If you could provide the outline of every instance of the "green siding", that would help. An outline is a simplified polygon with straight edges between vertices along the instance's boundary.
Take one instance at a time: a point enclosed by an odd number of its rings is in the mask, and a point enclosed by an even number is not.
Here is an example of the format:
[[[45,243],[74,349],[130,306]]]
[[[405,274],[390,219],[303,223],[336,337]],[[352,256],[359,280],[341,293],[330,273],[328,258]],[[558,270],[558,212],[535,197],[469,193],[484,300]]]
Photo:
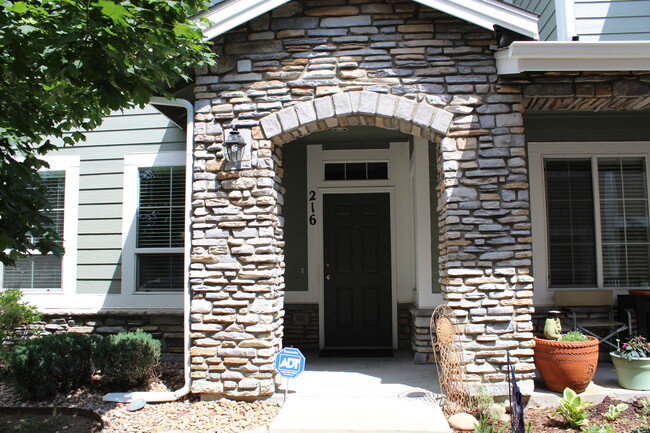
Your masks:
[[[540,35],[540,40],[557,40],[557,26],[555,14],[555,4],[554,0],[512,0],[512,4],[535,14],[539,15],[538,28]]]
[[[308,291],[308,256],[307,233],[307,176],[306,145],[297,143],[289,143],[284,146],[283,155],[284,177],[282,183],[286,190],[284,197],[284,205],[282,211],[284,219],[285,253],[285,291]]]
[[[580,41],[625,41],[650,40],[650,0],[575,0],[576,33],[580,36]]]
[[[73,147],[61,148],[56,154],[63,155],[80,155],[78,243],[77,293],[90,294],[118,294],[121,288],[122,209],[124,174],[124,154],[136,152],[185,151],[185,132],[180,128],[151,106],[111,114],[97,130],[86,133],[87,140]]]

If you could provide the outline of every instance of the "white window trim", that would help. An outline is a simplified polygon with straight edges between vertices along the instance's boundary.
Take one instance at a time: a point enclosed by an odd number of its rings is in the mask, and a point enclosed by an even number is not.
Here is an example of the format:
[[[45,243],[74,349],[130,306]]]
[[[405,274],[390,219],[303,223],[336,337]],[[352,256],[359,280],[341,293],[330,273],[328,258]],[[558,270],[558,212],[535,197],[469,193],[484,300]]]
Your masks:
[[[121,293],[127,295],[175,295],[167,291],[153,291],[141,292],[136,290],[136,262],[137,216],[139,188],[139,169],[146,167],[171,166],[186,166],[185,152],[180,151],[173,152],[160,152],[130,153],[124,155],[123,221],[122,228],[122,256]],[[178,248],[178,252],[184,252],[187,246]],[[156,252],[152,249],[147,249],[147,252]],[[165,248],[165,253],[173,250]]]
[[[28,289],[25,293],[25,300],[29,302],[31,296],[53,295],[57,296],[64,295],[74,295],[76,291],[77,269],[77,247],[78,225],[79,190],[80,156],[48,156],[43,159],[49,164],[49,168],[42,171],[65,171],[64,208],[64,223],[62,235],[63,239],[64,253],[62,257],[62,269],[61,290],[55,289]],[[0,266],[0,281],[2,281],[4,266]]]
[[[531,203],[531,215],[533,247],[533,273],[535,280],[534,300],[536,305],[554,305],[554,291],[562,288],[548,288],[548,251],[546,199],[543,158],[582,158],[603,157],[644,157],[646,166],[646,183],[650,188],[650,142],[636,142],[532,142],[528,144],[530,177]],[[602,287],[601,250],[597,248],[598,261],[597,266],[597,274],[598,285]],[[600,231],[599,224],[595,224],[597,232],[596,239],[597,245],[600,245]],[[614,289],[615,294],[626,294],[627,288]],[[583,289],[588,291],[600,289],[598,287]]]

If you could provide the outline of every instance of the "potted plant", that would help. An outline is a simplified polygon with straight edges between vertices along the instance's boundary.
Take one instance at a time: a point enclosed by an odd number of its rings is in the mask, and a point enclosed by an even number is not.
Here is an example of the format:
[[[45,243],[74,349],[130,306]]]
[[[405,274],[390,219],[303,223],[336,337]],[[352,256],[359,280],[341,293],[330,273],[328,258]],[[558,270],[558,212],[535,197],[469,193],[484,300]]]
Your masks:
[[[618,349],[610,354],[617,373],[618,381],[619,385],[623,388],[635,390],[650,390],[650,347],[648,341],[642,336],[635,336],[627,339],[621,344],[619,340]]]
[[[552,391],[563,392],[567,387],[578,393],[584,391],[593,378],[597,367],[599,351],[599,341],[596,337],[586,336],[579,331],[575,331],[563,334],[561,332],[561,326],[558,316],[559,312],[553,312],[546,322],[544,330],[545,338],[535,336],[534,359],[536,367],[546,387]]]

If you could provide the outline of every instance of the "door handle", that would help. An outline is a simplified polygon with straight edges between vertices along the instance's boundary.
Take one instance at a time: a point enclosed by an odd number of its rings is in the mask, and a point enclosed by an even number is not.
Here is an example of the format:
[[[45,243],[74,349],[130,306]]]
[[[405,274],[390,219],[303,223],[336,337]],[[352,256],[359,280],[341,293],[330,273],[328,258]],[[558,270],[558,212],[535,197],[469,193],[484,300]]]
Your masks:
[[[326,274],[325,279],[329,281],[331,278],[330,274]]]

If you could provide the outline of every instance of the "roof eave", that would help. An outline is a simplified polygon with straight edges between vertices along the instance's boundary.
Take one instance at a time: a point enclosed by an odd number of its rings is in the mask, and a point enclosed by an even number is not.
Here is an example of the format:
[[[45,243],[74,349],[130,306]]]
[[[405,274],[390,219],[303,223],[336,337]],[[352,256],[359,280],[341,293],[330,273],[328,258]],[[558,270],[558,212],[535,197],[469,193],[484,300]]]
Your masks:
[[[227,0],[214,6],[202,15],[214,23],[214,26],[204,31],[204,39],[210,40],[223,34],[230,30],[248,22],[288,2],[290,0]]]
[[[495,54],[497,70],[499,75],[515,74],[523,72],[570,71],[611,71],[624,70],[629,71],[650,70],[650,41],[581,42],[565,41],[517,41]]]
[[[500,26],[527,37],[537,40],[539,39],[538,24],[538,16],[519,8],[494,0],[414,0],[419,3],[441,11],[479,26],[488,29],[493,30],[495,25]]]
[[[441,11],[489,30],[493,30],[495,26],[499,26],[533,39],[539,39],[537,20],[537,16],[516,7],[494,0],[414,0],[424,5]],[[214,23],[212,27],[204,31],[204,38],[210,40],[288,2],[290,0],[227,0],[212,7],[202,15]]]

